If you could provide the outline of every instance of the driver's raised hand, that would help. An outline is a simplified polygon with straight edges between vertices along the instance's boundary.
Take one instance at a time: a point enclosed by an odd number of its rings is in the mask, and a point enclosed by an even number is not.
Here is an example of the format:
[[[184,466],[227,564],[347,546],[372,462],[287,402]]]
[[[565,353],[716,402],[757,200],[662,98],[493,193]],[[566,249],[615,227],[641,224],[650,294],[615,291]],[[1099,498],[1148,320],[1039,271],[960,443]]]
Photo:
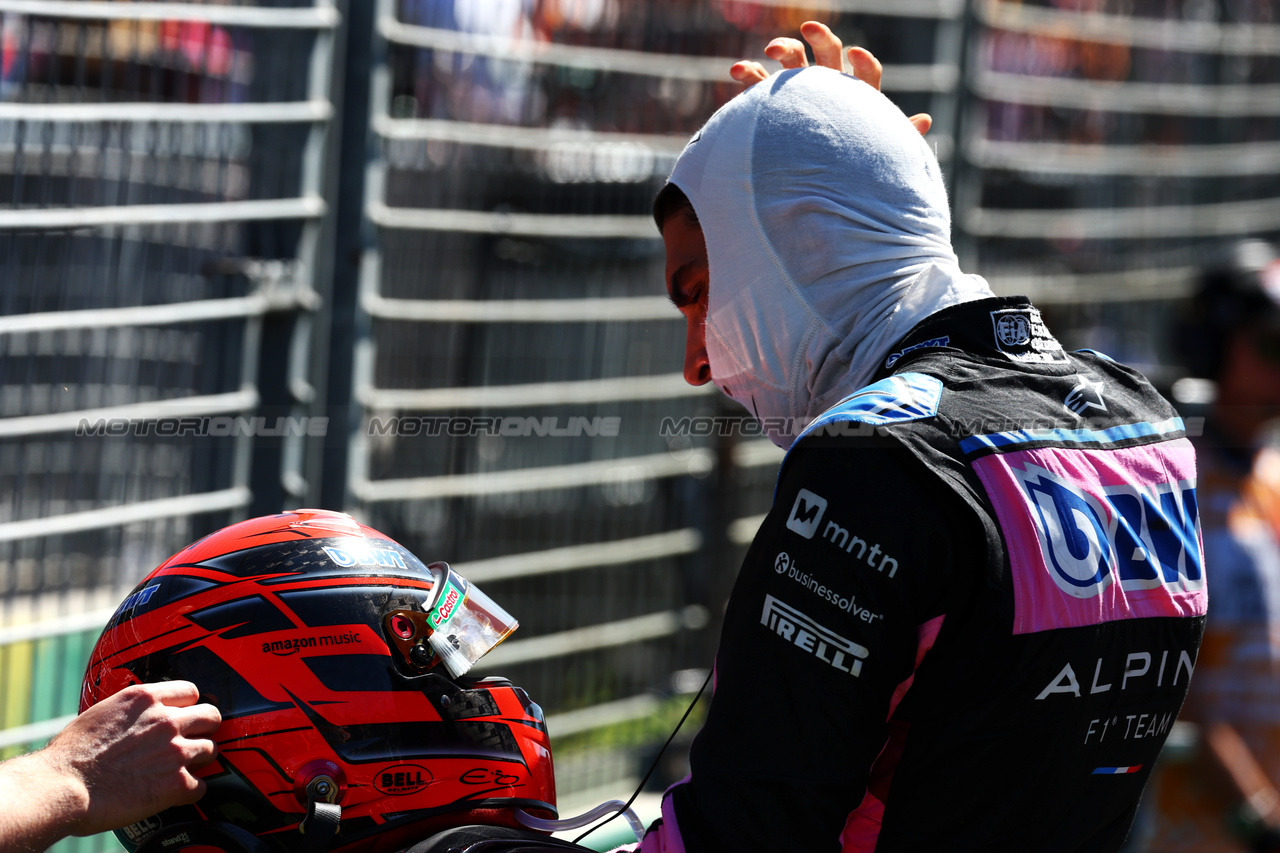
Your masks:
[[[825,24],[810,20],[801,25],[801,35],[812,48],[817,65],[841,71],[846,71],[845,61],[856,77],[880,90],[883,67],[872,53],[862,47],[851,47],[845,50],[841,41]],[[785,69],[802,68],[808,65],[804,44],[793,38],[781,37],[773,40],[764,48],[766,56],[780,63]],[[757,61],[743,60],[730,67],[730,77],[748,87],[767,78],[770,73]],[[931,128],[932,119],[928,114],[922,113],[910,117],[910,121],[923,136]]]

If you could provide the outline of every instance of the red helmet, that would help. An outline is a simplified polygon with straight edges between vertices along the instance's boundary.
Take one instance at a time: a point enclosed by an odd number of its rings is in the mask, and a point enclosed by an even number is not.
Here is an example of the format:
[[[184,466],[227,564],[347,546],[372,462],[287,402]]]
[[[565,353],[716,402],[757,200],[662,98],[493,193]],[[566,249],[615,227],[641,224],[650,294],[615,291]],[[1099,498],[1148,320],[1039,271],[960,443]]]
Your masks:
[[[473,823],[516,825],[517,808],[547,819],[557,816],[549,739],[541,710],[523,690],[500,678],[471,679],[458,674],[516,627],[513,619],[442,562],[426,566],[398,543],[345,515],[321,510],[299,510],[234,524],[188,546],[147,576],[119,606],[91,654],[82,690],[81,710],[131,684],[176,679],[192,681],[224,717],[216,736],[218,760],[200,771],[208,790],[196,805],[174,808],[115,833],[128,850],[224,847],[227,834],[248,839],[256,849],[297,850],[308,807],[342,819],[330,850],[359,844],[361,850],[395,851],[444,827]]]

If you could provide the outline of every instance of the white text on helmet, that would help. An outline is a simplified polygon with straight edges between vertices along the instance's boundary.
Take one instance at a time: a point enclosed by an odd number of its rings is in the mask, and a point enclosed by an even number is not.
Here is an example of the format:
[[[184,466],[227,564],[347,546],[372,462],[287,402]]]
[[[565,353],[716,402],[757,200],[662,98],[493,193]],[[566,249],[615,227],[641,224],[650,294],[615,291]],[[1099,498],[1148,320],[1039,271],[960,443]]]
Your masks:
[[[408,569],[400,553],[390,549],[375,549],[347,550],[326,545],[323,550],[335,564],[341,567],[348,568],[359,565],[368,566],[394,567],[404,569]]]

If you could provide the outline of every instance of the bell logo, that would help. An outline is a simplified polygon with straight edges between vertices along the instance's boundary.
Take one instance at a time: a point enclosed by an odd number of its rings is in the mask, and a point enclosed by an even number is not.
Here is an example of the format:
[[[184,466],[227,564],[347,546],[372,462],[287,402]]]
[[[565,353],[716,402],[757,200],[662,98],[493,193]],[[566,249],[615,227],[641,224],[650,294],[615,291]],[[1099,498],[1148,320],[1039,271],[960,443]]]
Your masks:
[[[425,788],[433,782],[432,774],[425,768],[418,765],[408,764],[402,764],[386,768],[375,776],[374,787],[383,794],[393,796],[402,796],[415,793]]]
[[[149,836],[160,830],[164,826],[160,816],[156,815],[126,826],[122,830],[131,843],[139,844]]]
[[[807,539],[812,539],[827,507],[827,500],[805,489],[800,489],[786,524],[787,528]]]

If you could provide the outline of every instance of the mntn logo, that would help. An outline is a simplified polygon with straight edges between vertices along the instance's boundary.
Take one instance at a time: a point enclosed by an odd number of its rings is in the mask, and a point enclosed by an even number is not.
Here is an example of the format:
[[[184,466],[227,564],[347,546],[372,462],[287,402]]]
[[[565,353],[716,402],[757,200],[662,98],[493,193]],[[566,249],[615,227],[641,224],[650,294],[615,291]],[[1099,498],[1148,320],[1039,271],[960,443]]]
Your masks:
[[[798,493],[785,527],[808,539],[812,539],[827,507],[827,500],[806,489],[801,488]]]
[[[1118,579],[1123,590],[1149,589],[1165,585],[1181,591],[1198,590],[1204,585],[1195,481],[1135,486],[1131,484],[1101,487],[1102,500],[1044,469],[1029,463],[1024,471],[1012,470],[1026,492],[1045,562],[1056,585],[1067,594],[1079,598],[1093,598]]]

